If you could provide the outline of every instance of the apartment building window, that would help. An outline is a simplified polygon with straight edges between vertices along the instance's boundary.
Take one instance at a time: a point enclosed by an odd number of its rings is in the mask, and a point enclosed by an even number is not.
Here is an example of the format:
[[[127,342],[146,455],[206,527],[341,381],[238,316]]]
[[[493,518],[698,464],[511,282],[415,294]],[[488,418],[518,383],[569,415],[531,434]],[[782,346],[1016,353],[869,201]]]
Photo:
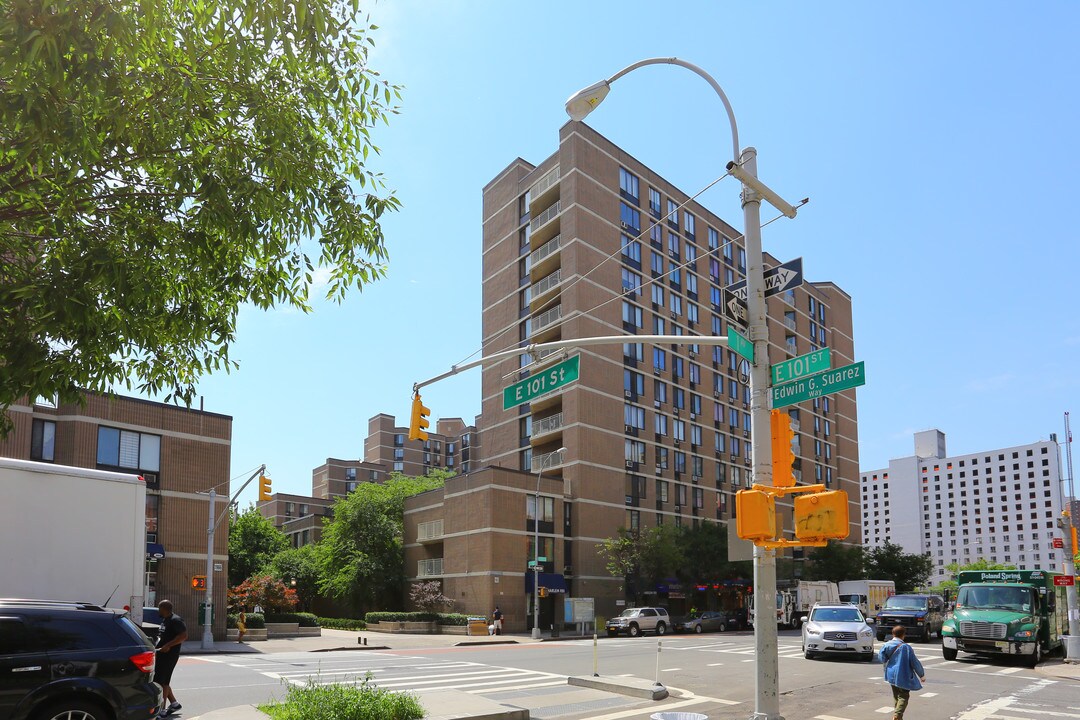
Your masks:
[[[667,384],[660,380],[654,380],[654,402],[662,404],[667,402]]]
[[[659,501],[665,503],[669,501],[668,492],[668,482],[664,480],[656,480],[656,494]]]
[[[697,425],[691,425],[690,432],[691,445],[700,446],[702,443],[702,428]],[[702,473],[698,472],[699,476]]]
[[[702,509],[704,504],[704,493],[702,488],[698,487],[699,488],[693,488],[693,507],[697,509]]]
[[[55,460],[55,444],[56,422],[40,419],[34,419],[32,425],[31,449],[30,456],[31,460],[51,462]]]
[[[645,462],[645,446],[644,442],[627,439],[625,442],[624,455],[627,462],[641,463]]]
[[[640,275],[627,268],[622,268],[622,287],[625,294],[631,294],[641,296],[641,289],[642,279]]]
[[[394,460],[403,460],[404,456],[404,452],[403,448],[394,448],[393,452]]]
[[[154,472],[159,472],[161,436],[102,426],[98,427],[97,465],[103,466]]]
[[[622,316],[624,325],[639,329],[643,327],[643,316],[641,308],[631,303],[624,300],[622,304]]]
[[[650,269],[654,277],[658,277],[663,275],[663,255],[652,250],[650,253]]]
[[[667,365],[666,358],[666,351],[653,347],[653,366],[655,370],[665,370]]]
[[[662,285],[657,284],[653,284],[650,291],[651,295],[651,301],[661,309],[664,305],[664,289]]]
[[[640,212],[624,203],[620,203],[620,220],[624,229],[632,230],[635,234],[640,233]]]
[[[393,464],[393,472],[403,472],[404,470],[403,462],[399,461],[395,461]]]
[[[666,436],[668,433],[668,416],[658,413],[654,417],[654,430],[657,435]]]
[[[623,346],[623,354],[624,358],[640,362],[644,359],[643,344],[641,343],[625,343]]]
[[[649,209],[655,216],[659,217],[661,210],[661,196],[659,191],[654,188],[649,188]]]
[[[687,320],[691,323],[697,323],[699,320],[699,308],[696,304],[688,302],[687,305]],[[694,276],[688,274],[688,280]]]
[[[620,166],[620,192],[622,196],[634,201],[635,203],[639,202],[639,178]]]
[[[671,225],[676,229],[678,229],[678,204],[670,198],[667,202],[667,214],[666,218],[670,225]]]

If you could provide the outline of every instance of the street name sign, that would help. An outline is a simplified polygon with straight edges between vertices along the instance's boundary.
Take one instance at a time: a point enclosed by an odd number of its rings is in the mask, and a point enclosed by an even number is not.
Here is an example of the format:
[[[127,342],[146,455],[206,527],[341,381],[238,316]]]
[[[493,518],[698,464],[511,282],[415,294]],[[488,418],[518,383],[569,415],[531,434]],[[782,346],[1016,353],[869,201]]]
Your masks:
[[[504,410],[529,402],[539,396],[564,386],[578,379],[580,356],[575,356],[559,363],[537,374],[516,383],[504,389]]]
[[[1075,582],[1074,576],[1070,575],[1063,575],[1059,576],[1054,576],[1054,586],[1074,586]]]
[[[831,365],[831,351],[828,347],[773,365],[771,371],[773,385],[781,384],[829,369]]]
[[[765,287],[764,297],[771,297],[803,284],[803,276],[802,257],[789,261],[764,271],[763,276]],[[747,291],[746,280],[742,280],[724,288],[730,291],[744,303],[747,299]]]
[[[1052,547],[1056,549],[1064,549],[1064,543],[1063,538],[1056,537],[1052,539]]]
[[[808,400],[860,386],[866,384],[864,362],[860,361],[851,365],[822,372],[771,388],[772,405],[774,409],[791,405]]]
[[[747,360],[753,363],[754,355],[754,347],[752,342],[736,331],[733,327],[729,326],[728,331],[729,348],[736,353]]]

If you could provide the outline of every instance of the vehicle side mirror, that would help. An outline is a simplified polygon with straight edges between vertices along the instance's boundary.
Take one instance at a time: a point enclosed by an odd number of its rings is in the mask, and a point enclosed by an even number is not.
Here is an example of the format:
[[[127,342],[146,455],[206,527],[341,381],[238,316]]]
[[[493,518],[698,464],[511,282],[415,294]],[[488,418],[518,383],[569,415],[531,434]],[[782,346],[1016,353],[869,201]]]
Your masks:
[[[866,622],[868,625],[872,625],[876,624],[876,619],[874,618],[866,618]]]
[[[806,616],[802,616],[800,619],[802,623],[804,623],[808,622],[808,617]]]

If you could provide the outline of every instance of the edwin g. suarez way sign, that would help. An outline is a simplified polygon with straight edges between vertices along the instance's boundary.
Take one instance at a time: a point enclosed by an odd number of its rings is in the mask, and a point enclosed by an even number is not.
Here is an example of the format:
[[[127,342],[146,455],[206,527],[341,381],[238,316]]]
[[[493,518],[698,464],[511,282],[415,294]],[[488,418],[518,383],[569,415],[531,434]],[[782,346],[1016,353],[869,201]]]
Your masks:
[[[865,376],[864,361],[815,374],[771,388],[772,407],[776,409],[837,392],[864,385],[866,381]]]

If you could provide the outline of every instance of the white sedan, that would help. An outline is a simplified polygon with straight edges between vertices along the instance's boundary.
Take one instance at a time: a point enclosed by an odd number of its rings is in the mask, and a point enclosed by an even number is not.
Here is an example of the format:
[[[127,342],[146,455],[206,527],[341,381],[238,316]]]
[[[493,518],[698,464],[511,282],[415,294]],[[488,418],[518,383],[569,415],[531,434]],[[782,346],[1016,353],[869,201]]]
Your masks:
[[[820,604],[813,607],[809,615],[802,617],[802,649],[806,658],[811,659],[819,655],[843,655],[854,656],[865,661],[872,661],[874,653],[875,630],[872,626],[873,620],[867,620],[858,607],[847,604]]]

